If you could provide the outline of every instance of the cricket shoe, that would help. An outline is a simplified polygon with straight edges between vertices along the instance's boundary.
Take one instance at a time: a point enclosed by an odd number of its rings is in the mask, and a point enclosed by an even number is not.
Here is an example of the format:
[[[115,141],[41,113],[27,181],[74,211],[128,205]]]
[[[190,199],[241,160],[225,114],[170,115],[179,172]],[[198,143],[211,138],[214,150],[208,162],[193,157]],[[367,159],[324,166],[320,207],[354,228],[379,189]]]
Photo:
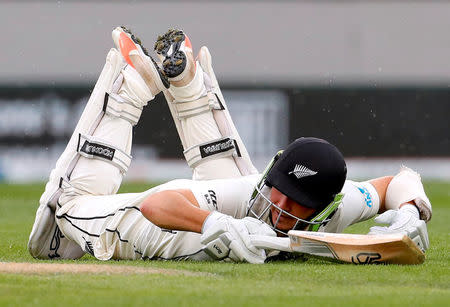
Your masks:
[[[183,31],[175,29],[169,29],[165,34],[158,37],[155,43],[154,49],[160,58],[165,75],[169,78],[169,81],[179,81],[183,79],[189,71],[192,71],[191,66],[195,64],[192,53],[192,45],[187,35]]]
[[[121,53],[126,62],[131,66],[136,69],[144,80],[154,96],[160,92],[170,87],[168,79],[164,72],[150,55],[147,50],[142,44],[141,40],[125,27],[121,26],[114,29],[112,35],[113,40],[117,48]]]
[[[75,242],[71,241],[64,236],[57,225],[55,218],[55,209],[51,206],[42,202],[37,211],[35,221],[28,242],[28,249],[30,253],[34,258],[41,259],[59,260],[60,259],[77,259],[83,256],[85,253]]]

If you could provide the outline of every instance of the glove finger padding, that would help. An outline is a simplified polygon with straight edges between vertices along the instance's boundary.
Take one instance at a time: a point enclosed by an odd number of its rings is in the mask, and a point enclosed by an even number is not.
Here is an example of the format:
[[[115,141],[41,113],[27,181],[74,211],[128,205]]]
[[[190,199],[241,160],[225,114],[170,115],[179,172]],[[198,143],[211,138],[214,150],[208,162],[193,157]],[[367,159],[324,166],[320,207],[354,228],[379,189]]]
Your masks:
[[[374,220],[376,223],[385,224],[391,224],[397,215],[398,210],[389,210],[376,217]]]
[[[233,260],[237,262],[248,262],[254,264],[261,264],[265,262],[266,256],[264,250],[260,250],[260,254],[253,253],[250,249],[248,249],[246,245],[242,244],[243,243],[238,240],[233,240],[230,245],[230,250],[229,257]]]
[[[221,260],[229,257],[231,260],[239,262],[244,261],[252,263],[263,263],[266,257],[265,251],[254,246],[251,241],[250,236],[250,231],[257,233],[271,235],[271,231],[269,227],[270,232],[261,224],[250,219],[236,219],[226,215],[215,213],[216,216],[213,224],[208,225],[201,237],[201,243],[205,245],[204,251],[214,259]]]
[[[379,226],[370,227],[369,235],[400,233],[406,234],[420,248],[424,251],[429,248],[429,243],[426,223],[422,220],[419,219],[419,213],[415,206],[411,205],[406,205],[397,210],[390,210],[375,218],[375,222],[389,224],[390,225],[385,227]]]
[[[216,239],[222,234],[228,231],[228,226],[227,224],[220,221],[212,226],[206,231],[202,234],[201,239],[201,243],[205,245],[212,241]]]
[[[260,257],[265,257],[264,250],[256,248],[252,243],[250,237],[246,224],[242,223],[244,220],[235,220],[230,224],[231,231],[235,237],[234,241],[238,242],[240,249],[238,250],[244,250],[244,254],[249,254],[251,259],[253,257],[250,254],[256,255]],[[230,248],[233,249],[230,244]],[[248,262],[252,262],[246,259]]]
[[[408,235],[412,240],[414,242],[424,251],[426,251],[429,247],[429,241],[426,224],[424,220],[420,220],[415,223],[413,227],[408,228]]]
[[[400,232],[398,231],[393,231],[389,229],[389,227],[378,226],[375,226],[371,227],[369,232],[368,235],[386,234],[390,234],[395,232],[396,233]],[[406,231],[403,231],[404,234],[407,234]]]
[[[250,217],[246,217],[242,220],[244,221],[250,235],[257,235],[272,236],[276,236],[276,235],[275,231],[270,228],[269,225],[257,219]]]

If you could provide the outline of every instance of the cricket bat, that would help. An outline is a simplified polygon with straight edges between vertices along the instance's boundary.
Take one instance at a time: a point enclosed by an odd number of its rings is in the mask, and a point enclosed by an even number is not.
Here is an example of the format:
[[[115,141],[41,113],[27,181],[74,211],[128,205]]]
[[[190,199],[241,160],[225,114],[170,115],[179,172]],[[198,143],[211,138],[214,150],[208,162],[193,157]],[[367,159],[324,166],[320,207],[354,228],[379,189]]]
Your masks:
[[[297,253],[302,253],[331,259],[354,264],[420,264],[424,262],[425,256],[421,249],[406,235],[402,234],[375,235],[343,234],[290,230],[287,238],[253,235],[251,236],[251,240],[254,245],[259,248],[276,250]]]

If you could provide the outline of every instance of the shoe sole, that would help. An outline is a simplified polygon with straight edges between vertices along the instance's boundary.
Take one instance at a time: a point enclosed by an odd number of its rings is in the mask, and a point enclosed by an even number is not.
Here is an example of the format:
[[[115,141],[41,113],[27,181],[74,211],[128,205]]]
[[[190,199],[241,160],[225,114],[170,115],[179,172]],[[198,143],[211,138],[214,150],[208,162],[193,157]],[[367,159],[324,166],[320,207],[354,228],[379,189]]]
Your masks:
[[[140,39],[136,36],[127,28],[123,26],[119,27],[122,29],[124,33],[128,35],[131,40],[137,45],[140,47],[145,56],[147,56],[152,62],[160,77],[161,81],[165,88],[169,88],[170,85],[167,77],[164,71],[158,66],[156,62],[149,53],[148,51],[143,45]]]
[[[182,30],[171,29],[163,35],[158,37],[154,47],[155,52],[162,57],[162,64],[164,72],[168,78],[174,78],[178,76],[183,72],[186,67],[187,61],[186,55],[184,51],[180,50],[183,46],[183,42],[185,42],[187,37]]]

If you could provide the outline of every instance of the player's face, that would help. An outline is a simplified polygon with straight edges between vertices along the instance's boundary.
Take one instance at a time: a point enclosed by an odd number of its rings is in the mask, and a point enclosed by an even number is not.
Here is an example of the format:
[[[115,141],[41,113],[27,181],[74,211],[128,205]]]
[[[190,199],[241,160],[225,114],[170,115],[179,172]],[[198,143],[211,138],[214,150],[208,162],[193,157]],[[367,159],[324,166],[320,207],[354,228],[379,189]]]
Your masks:
[[[302,219],[306,219],[310,217],[315,211],[315,209],[305,207],[297,203],[282,193],[274,187],[272,187],[270,197],[271,201],[282,209],[297,217]],[[275,224],[279,216],[278,224],[276,226],[277,229],[281,230],[286,232],[292,229],[296,225],[297,220],[283,213],[280,216],[280,212],[275,206],[271,206],[272,223]]]

